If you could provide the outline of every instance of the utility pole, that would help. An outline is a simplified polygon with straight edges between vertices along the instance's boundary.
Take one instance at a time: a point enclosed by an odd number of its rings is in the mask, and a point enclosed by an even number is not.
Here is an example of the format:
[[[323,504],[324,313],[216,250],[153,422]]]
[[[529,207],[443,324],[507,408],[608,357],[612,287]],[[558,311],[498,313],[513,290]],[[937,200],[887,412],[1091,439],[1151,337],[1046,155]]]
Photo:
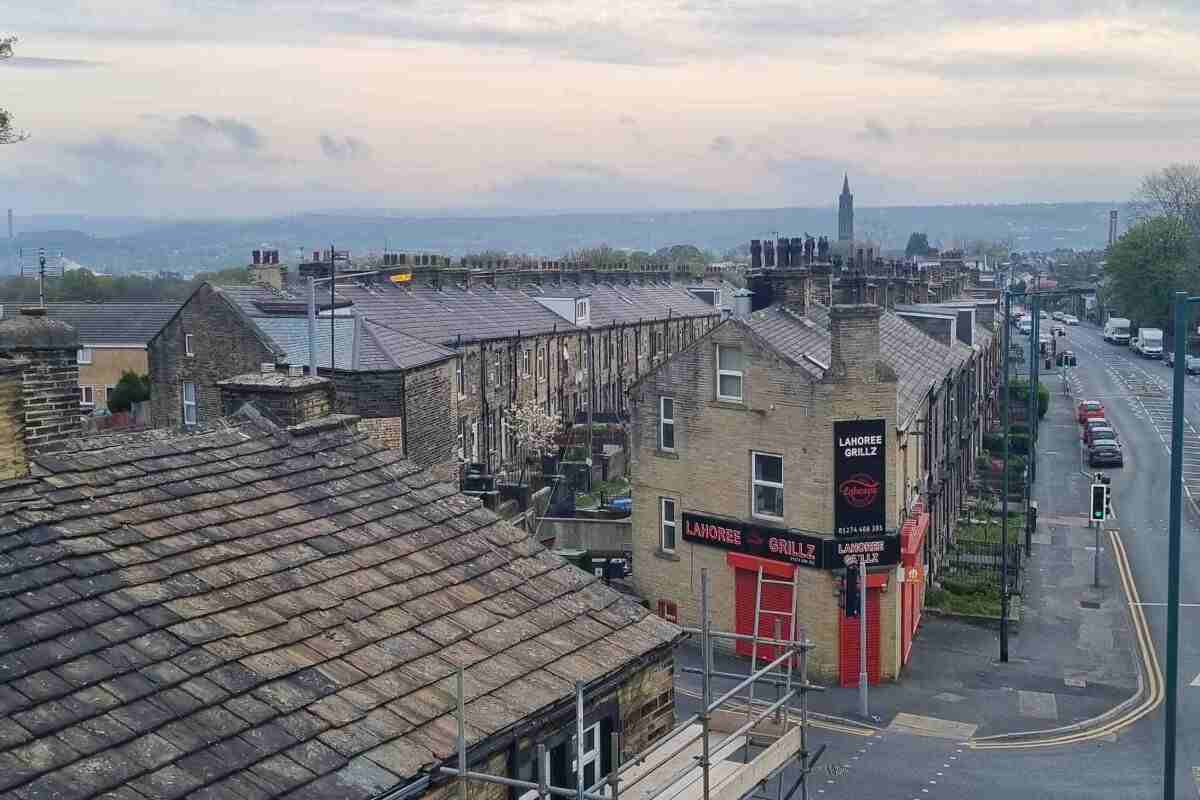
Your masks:
[[[1001,509],[1002,513],[1002,566],[1000,582],[1001,604],[1000,635],[1000,660],[1003,664],[1008,661],[1008,614],[1007,591],[1008,555],[1009,453],[1009,445],[1011,402],[1009,386],[1009,357],[1011,322],[1011,289],[1007,284],[1004,291],[1004,310],[1002,338],[1003,345],[1002,394],[1002,416],[1003,460]]]
[[[867,643],[868,614],[867,603],[867,570],[866,559],[860,555],[858,567],[860,571],[859,590],[859,643],[860,653],[859,696],[860,714],[865,719],[869,718],[868,693],[869,676],[868,672]]]

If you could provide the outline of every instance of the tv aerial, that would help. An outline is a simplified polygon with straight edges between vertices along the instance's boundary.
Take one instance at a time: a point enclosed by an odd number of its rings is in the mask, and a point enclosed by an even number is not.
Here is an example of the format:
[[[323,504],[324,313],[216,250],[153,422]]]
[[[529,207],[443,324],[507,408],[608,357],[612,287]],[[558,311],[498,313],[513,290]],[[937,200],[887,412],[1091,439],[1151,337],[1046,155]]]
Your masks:
[[[33,255],[31,251],[27,259],[25,248],[22,248],[19,255],[20,271],[21,276],[30,278],[37,277],[39,284],[39,305],[45,308],[45,283],[46,277],[62,277],[64,270],[64,257],[61,250],[57,256],[47,257],[45,247],[38,247],[35,259],[31,260]]]

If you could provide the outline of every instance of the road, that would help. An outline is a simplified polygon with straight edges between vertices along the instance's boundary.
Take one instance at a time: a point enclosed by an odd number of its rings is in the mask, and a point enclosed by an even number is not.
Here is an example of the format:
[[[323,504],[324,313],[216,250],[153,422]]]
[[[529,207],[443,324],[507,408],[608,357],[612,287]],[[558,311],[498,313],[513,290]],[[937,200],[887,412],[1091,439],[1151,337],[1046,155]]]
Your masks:
[[[814,731],[813,742],[829,745],[824,762],[835,770],[812,775],[809,797],[980,798],[1161,798],[1164,738],[1162,705],[1156,711],[1112,735],[1078,744],[1035,749],[1000,751],[975,751],[953,738],[915,736],[896,731],[893,726],[866,737],[827,728]],[[1098,328],[1085,325],[1069,328],[1067,346],[1078,354],[1078,366],[1069,371],[1074,399],[1101,399],[1123,442],[1125,467],[1105,470],[1111,476],[1117,517],[1109,526],[1118,529],[1160,664],[1165,664],[1167,577],[1171,371],[1161,361],[1143,360],[1125,348],[1105,343]],[[1200,766],[1200,543],[1196,505],[1185,501],[1181,603],[1179,722],[1176,797],[1195,797],[1198,788],[1192,769]],[[1188,377],[1186,403],[1185,480],[1190,496],[1200,503],[1200,378]],[[1080,517],[1086,516],[1087,489],[1092,471],[1081,460],[1071,476],[1039,474],[1038,483],[1047,482],[1065,498],[1057,503],[1056,514],[1066,513],[1077,502]],[[1065,402],[1059,373],[1041,376],[1057,403]],[[773,783],[763,794],[776,797]],[[1070,441],[1059,432],[1058,442]],[[1106,542],[1105,557],[1113,556]],[[1055,464],[1065,463],[1059,452]]]
[[[1172,370],[1159,361],[1143,359],[1125,348],[1104,342],[1098,329],[1081,326],[1070,330],[1071,347],[1079,354],[1079,365],[1071,379],[1081,397],[1102,400],[1123,441],[1126,458],[1125,468],[1111,470],[1118,527],[1127,551],[1157,652],[1165,667],[1167,576]],[[1180,797],[1196,792],[1192,769],[1200,764],[1200,628],[1200,548],[1195,501],[1200,501],[1200,378],[1188,376],[1185,391],[1184,485],[1192,502],[1185,502],[1182,539],[1182,553],[1178,716],[1179,726],[1176,786]],[[1163,742],[1161,710],[1133,731],[1130,744],[1136,743],[1143,757],[1161,765]]]

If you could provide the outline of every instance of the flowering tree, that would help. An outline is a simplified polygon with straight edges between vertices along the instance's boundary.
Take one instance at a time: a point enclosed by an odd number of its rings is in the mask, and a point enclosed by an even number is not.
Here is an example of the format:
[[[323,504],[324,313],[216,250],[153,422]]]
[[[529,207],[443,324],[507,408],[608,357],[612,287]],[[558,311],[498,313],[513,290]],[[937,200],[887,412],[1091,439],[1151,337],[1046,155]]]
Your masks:
[[[558,417],[545,411],[541,403],[535,400],[531,400],[509,411],[509,423],[512,428],[514,437],[521,449],[531,455],[542,455],[557,446],[556,440],[560,430],[560,423]]]

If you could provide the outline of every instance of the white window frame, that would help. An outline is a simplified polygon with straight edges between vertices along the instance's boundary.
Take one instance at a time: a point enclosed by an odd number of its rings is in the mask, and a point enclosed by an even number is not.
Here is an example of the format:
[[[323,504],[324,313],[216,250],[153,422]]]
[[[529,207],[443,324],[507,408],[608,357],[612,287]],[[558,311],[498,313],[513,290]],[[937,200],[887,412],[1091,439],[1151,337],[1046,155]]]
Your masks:
[[[783,469],[783,455],[764,451],[751,451],[751,468],[750,472],[751,482],[750,490],[751,498],[751,509],[753,517],[774,520],[783,520],[784,516],[760,511],[757,507],[755,488],[761,486],[778,489],[784,496],[784,513],[786,513],[785,477]],[[759,456],[779,459],[781,479],[779,483],[758,478],[755,471],[756,461]]]
[[[196,384],[192,382],[183,382],[181,389],[181,393],[183,413],[183,421],[185,425],[194,425],[198,423],[198,388]],[[191,387],[191,400],[188,399],[188,387]]]
[[[193,334],[188,333],[184,335],[185,345],[185,355],[189,357],[195,357],[195,352],[193,346]]]
[[[576,324],[586,324],[589,320],[589,301],[585,298],[576,299]]]
[[[539,348],[537,352],[536,366],[537,374],[536,376],[538,381],[542,381],[546,380],[546,372],[544,369],[544,352]]]
[[[666,497],[660,497],[660,535],[659,546],[661,551],[665,553],[675,553],[678,545],[678,524],[676,520],[677,503],[675,499]],[[672,542],[670,547],[667,546],[666,535],[670,530]],[[670,514],[668,517],[668,503],[670,507]]]
[[[463,356],[459,356],[456,360],[456,381],[458,394],[461,399],[466,396],[465,369]]]
[[[579,756],[579,743],[575,743],[577,747],[572,750],[571,764],[573,777],[578,776],[583,771],[585,783],[587,781],[586,770],[587,766],[594,766],[591,783],[593,785],[601,779],[600,771],[602,746],[601,739],[600,722],[596,722],[582,729],[585,743],[589,733],[592,734],[593,748],[582,750],[582,769],[576,764]],[[585,785],[585,790],[591,786]]]
[[[522,350],[522,373],[527,379],[530,375],[530,350]]]
[[[89,347],[82,347],[77,350],[77,364],[82,365],[92,365],[94,361],[94,349]]]
[[[94,385],[84,385],[79,385],[80,395],[80,403],[81,407],[95,407],[95,389]],[[89,395],[91,399],[89,400]]]
[[[723,370],[720,365],[721,348],[718,344],[715,349],[715,360],[717,380],[716,392],[718,400],[733,402],[744,402],[744,362],[743,369],[735,370]],[[731,395],[724,395],[721,390],[721,376],[730,377],[738,377],[739,394],[735,396]],[[743,351],[733,348],[728,348],[730,351],[743,353]]]
[[[674,408],[674,398],[666,396],[661,396],[659,404],[659,445],[660,449],[666,452],[675,452],[676,431],[675,427]],[[665,433],[668,426],[670,427],[672,445],[667,446]],[[669,401],[672,413],[669,417],[666,413],[666,406]]]

